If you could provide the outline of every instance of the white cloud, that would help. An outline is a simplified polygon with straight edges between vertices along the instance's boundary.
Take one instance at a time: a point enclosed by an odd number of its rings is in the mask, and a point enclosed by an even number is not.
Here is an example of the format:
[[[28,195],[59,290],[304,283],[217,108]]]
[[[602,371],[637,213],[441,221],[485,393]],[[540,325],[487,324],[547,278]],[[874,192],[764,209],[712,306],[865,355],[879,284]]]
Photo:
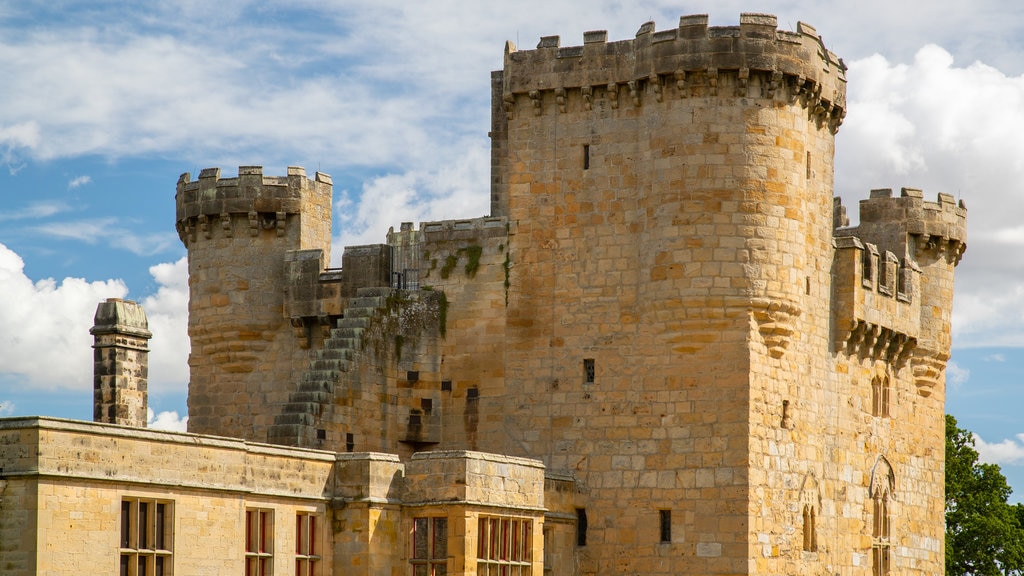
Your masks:
[[[95,245],[102,240],[111,246],[142,256],[150,256],[162,253],[176,246],[178,242],[176,234],[170,231],[146,234],[138,234],[120,225],[118,218],[109,217],[91,220],[79,221],[52,222],[35,226],[33,230],[52,237],[77,241]]]
[[[187,257],[183,257],[176,262],[160,264],[150,267],[149,272],[159,285],[157,292],[143,299],[141,303],[146,312],[150,331],[153,335],[150,343],[149,366],[149,385],[151,390],[174,391],[185,391],[189,377],[187,362],[190,348],[187,331],[188,305]]]
[[[419,222],[445,219],[470,218],[487,215],[489,211],[489,152],[484,144],[479,142],[467,147],[464,155],[453,162],[430,170],[412,171],[375,178],[365,185],[357,202],[346,190],[341,192],[335,202],[335,226],[339,233],[333,244],[332,259],[339,265],[344,246],[378,243],[384,242],[389,227],[398,228],[401,222]]]
[[[70,210],[70,208],[66,203],[58,201],[43,201],[39,202],[34,202],[21,209],[13,209],[7,210],[0,214],[0,221],[44,218]]]
[[[0,323],[10,328],[0,333],[0,365],[3,373],[10,374],[21,380],[26,388],[42,390],[87,389],[92,386],[92,337],[90,333],[97,305],[108,298],[124,298],[128,289],[121,280],[90,282],[76,278],[65,278],[60,284],[50,278],[34,282],[24,274],[24,263],[17,254],[0,243],[0,286],[5,296],[0,302]],[[149,382],[151,391],[184,391],[187,385],[189,343],[187,333],[187,261],[183,258],[177,262],[154,265],[149,271],[159,286],[157,292],[140,301],[146,311],[151,333]]]
[[[999,442],[991,443],[985,442],[978,434],[972,434],[975,442],[975,447],[979,454],[979,460],[986,463],[1005,465],[1019,465],[1024,464],[1024,432],[1011,439],[1005,439]]]
[[[83,175],[74,178],[69,182],[68,187],[69,190],[74,189],[87,184],[91,183],[91,177],[87,175]]]
[[[11,401],[7,400],[0,400],[0,417],[10,416],[14,414],[15,410],[15,403]]]
[[[942,191],[963,199],[968,208],[968,249],[957,271],[957,289],[953,317],[954,343],[959,346],[1024,346],[1024,251],[1008,249],[1007,242],[1021,242],[1019,216],[1024,210],[1024,162],[1019,161],[1020,134],[1024,133],[1024,76],[1012,77],[981,63],[958,67],[949,52],[932,44],[920,49],[911,64],[895,64],[878,55],[849,63],[849,113],[837,137],[836,186],[848,206],[865,197],[870,188],[905,186],[924,189],[926,197],[933,200]]]
[[[0,283],[5,297],[0,300],[0,323],[7,328],[0,333],[0,364],[2,372],[19,376],[27,387],[36,389],[87,388],[92,386],[92,337],[89,333],[98,303],[110,297],[123,297],[127,292],[126,286],[119,280],[91,282],[78,278],[66,278],[59,283],[52,279],[45,279],[34,282],[24,274],[24,263],[17,254],[0,243]]]
[[[968,381],[970,377],[970,370],[959,366],[956,361],[951,360],[947,362],[946,373],[947,384],[952,387],[958,388]]]
[[[158,414],[154,414],[154,412],[151,408],[147,408],[147,427],[151,429],[183,432],[187,431],[188,416],[180,417],[176,411],[163,411]]]

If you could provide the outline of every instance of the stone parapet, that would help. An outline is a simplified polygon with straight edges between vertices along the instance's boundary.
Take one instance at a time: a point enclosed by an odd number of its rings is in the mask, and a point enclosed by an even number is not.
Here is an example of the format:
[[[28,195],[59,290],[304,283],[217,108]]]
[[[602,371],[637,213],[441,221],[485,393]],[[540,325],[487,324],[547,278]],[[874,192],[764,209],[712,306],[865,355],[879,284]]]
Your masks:
[[[891,189],[872,189],[870,198],[860,201],[860,225],[856,228],[858,236],[900,254],[899,249],[907,245],[908,237],[914,237],[918,240],[909,255],[914,257],[913,250],[940,249],[949,253],[955,263],[959,261],[966,248],[966,207],[962,201],[957,201],[949,194],[939,193],[935,202],[925,200],[921,190],[912,188],[902,188],[899,196],[894,197]]]
[[[447,502],[538,510],[544,508],[544,464],[537,460],[470,451],[451,450],[415,453],[406,465],[406,484],[404,500],[407,505]]]
[[[826,48],[814,28],[801,22],[795,32],[776,30],[777,18],[771,15],[746,13],[741,15],[739,26],[709,28],[707,15],[682,16],[676,29],[656,31],[653,22],[644,23],[634,39],[608,43],[606,31],[586,32],[583,46],[561,47],[559,36],[542,37],[536,50],[520,51],[511,43],[506,44],[502,92],[507,112],[511,111],[518,95],[527,95],[536,114],[546,107],[543,92],[552,92],[558,109],[564,113],[567,91],[572,90],[589,104],[596,90],[606,91],[617,104],[620,90],[635,105],[640,105],[642,93],[651,92],[659,102],[670,90],[677,97],[718,95],[720,76],[730,76],[731,91],[737,96],[756,96],[800,101],[834,129],[841,123],[846,111],[846,68],[842,61]]]
[[[179,178],[176,190],[176,226],[180,238],[186,244],[198,234],[209,239],[218,227],[230,237],[233,230],[231,215],[244,215],[248,222],[249,234],[256,237],[261,229],[276,230],[279,236],[284,234],[286,216],[292,214],[300,214],[306,206],[304,195],[327,195],[329,207],[332,183],[330,175],[317,172],[314,178],[307,178],[303,167],[289,167],[287,177],[264,176],[262,166],[241,166],[237,178],[221,178],[220,168],[206,168],[201,171],[198,180],[192,181],[190,173],[183,173]],[[320,216],[330,218],[330,213]]]
[[[118,426],[42,417],[0,419],[0,460],[6,476],[49,476],[86,481],[97,481],[207,490],[227,490],[242,493],[257,491],[261,494],[325,500],[329,496],[335,454],[323,451],[258,444],[238,439],[165,431],[143,430]]]

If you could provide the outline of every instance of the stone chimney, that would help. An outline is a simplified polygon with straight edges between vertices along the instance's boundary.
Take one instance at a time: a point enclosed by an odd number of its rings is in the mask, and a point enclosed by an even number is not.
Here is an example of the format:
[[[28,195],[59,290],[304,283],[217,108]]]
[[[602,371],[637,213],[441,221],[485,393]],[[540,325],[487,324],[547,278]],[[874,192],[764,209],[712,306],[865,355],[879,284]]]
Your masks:
[[[148,341],[151,337],[145,312],[139,304],[117,298],[112,298],[98,305],[90,333],[94,335],[94,421],[138,427],[147,427],[148,386]]]

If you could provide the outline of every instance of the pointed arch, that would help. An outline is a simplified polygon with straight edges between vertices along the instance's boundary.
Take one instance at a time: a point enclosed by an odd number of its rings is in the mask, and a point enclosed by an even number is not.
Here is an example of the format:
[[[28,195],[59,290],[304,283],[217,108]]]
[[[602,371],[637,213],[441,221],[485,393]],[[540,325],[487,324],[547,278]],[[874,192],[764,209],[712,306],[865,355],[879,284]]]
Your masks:
[[[872,503],[872,519],[871,523],[872,531],[872,558],[873,576],[886,576],[890,573],[891,563],[891,532],[890,503],[894,500],[895,488],[895,476],[892,466],[884,456],[879,455],[872,469],[869,493]]]
[[[805,474],[800,491],[799,502],[799,508],[801,512],[803,543],[802,549],[806,552],[817,552],[817,523],[821,505],[821,495],[818,481],[813,471]]]

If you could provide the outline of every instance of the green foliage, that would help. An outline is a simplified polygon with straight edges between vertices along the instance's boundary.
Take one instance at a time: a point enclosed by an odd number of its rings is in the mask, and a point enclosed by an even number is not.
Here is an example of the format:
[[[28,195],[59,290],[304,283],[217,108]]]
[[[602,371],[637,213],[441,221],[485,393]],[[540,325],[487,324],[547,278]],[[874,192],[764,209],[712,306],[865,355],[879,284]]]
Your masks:
[[[980,463],[971,432],[958,428],[954,417],[946,415],[946,499],[945,503],[946,527],[945,559],[947,576],[997,576],[1013,574],[1018,575],[1024,574],[1024,505],[1011,506],[1006,501],[1012,491],[997,465]]]
[[[448,308],[449,304],[446,295],[443,291],[439,291],[439,312],[438,316],[439,332],[442,338],[446,338],[447,318]]]
[[[471,278],[474,278],[479,267],[480,259],[483,250],[482,246],[476,245],[472,245],[465,248],[468,260],[464,268],[466,275]]]
[[[402,350],[404,343],[404,337],[399,334],[394,336],[394,341],[395,353],[396,361],[401,362]]]
[[[457,254],[450,254],[446,257],[445,262],[440,271],[440,275],[442,279],[447,279],[457,264],[458,258]]]

